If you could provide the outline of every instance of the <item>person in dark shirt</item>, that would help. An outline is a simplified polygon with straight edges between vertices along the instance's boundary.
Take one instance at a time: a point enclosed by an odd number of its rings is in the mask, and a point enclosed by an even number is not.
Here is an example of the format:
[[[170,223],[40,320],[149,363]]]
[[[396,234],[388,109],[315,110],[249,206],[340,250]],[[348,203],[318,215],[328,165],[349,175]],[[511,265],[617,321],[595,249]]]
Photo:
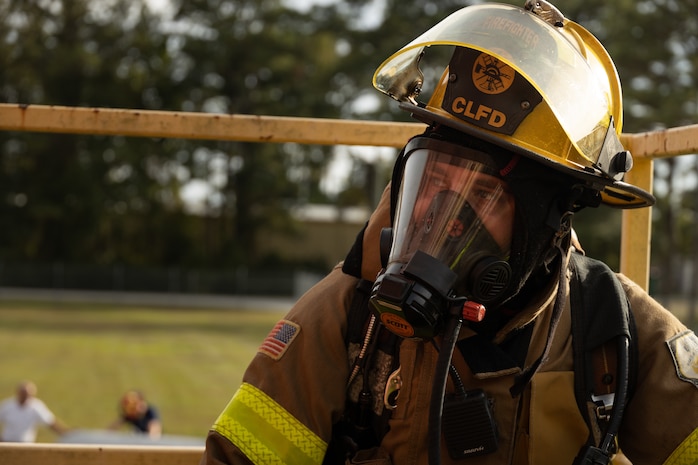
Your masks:
[[[161,421],[157,409],[146,401],[145,397],[142,392],[134,390],[130,390],[121,397],[119,405],[120,416],[108,428],[114,430],[126,425],[131,425],[136,432],[147,434],[150,438],[155,439],[160,438],[162,431]]]

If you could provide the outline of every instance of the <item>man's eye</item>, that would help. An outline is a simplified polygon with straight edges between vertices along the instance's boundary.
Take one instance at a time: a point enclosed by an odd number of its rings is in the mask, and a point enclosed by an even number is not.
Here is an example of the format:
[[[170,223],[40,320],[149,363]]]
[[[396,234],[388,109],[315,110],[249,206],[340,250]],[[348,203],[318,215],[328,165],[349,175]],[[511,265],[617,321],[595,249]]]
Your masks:
[[[482,201],[490,201],[495,199],[496,197],[496,192],[492,190],[479,189],[474,192],[475,197],[479,200]]]

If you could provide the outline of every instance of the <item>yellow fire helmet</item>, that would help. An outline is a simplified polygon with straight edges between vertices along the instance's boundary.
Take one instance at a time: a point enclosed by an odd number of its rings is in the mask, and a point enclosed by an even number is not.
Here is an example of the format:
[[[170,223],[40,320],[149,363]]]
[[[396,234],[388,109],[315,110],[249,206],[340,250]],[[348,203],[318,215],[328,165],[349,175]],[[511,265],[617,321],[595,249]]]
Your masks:
[[[622,128],[622,97],[618,74],[608,53],[593,35],[581,26],[567,19],[553,6],[544,1],[527,0],[524,8],[494,3],[466,7],[455,12],[398,51],[380,65],[373,77],[373,84],[380,91],[399,101],[400,107],[428,125],[444,125],[530,158],[582,180],[601,195],[601,203],[620,208],[637,208],[653,205],[655,200],[649,192],[621,181],[632,166],[632,158],[618,139]],[[443,60],[433,76],[441,75],[426,105],[417,100],[430,68],[419,69],[428,48],[436,45],[454,47],[447,67],[442,74]]]

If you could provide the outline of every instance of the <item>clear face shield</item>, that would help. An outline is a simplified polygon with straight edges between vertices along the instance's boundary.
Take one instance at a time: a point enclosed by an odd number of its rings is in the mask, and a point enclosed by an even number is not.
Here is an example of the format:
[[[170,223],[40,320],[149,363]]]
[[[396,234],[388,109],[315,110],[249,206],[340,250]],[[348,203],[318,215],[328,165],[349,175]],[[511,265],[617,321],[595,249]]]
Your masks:
[[[498,176],[499,170],[488,154],[453,144],[428,138],[416,138],[405,149],[401,184],[396,205],[391,249],[384,272],[376,281],[372,303],[386,326],[403,337],[427,338],[438,332],[445,312],[453,306],[462,308],[466,302],[485,304],[496,300],[509,282],[511,272],[508,262],[514,219],[515,201],[505,182]]]

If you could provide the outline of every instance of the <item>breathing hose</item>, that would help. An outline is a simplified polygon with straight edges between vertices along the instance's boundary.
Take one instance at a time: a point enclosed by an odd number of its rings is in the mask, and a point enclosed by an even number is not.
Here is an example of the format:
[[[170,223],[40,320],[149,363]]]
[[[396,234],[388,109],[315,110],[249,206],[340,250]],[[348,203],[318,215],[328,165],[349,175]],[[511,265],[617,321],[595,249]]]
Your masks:
[[[609,424],[607,428],[605,436],[599,446],[602,451],[610,456],[615,445],[615,439],[617,435],[627,400],[628,387],[629,381],[629,368],[628,364],[629,356],[629,340],[627,336],[619,336],[618,345],[618,368],[616,396]]]
[[[429,465],[441,465],[441,432],[442,416],[446,385],[451,364],[452,356],[463,321],[462,316],[458,315],[452,315],[448,322],[444,335],[443,343],[440,350],[435,371],[435,382],[432,390],[429,415]]]

